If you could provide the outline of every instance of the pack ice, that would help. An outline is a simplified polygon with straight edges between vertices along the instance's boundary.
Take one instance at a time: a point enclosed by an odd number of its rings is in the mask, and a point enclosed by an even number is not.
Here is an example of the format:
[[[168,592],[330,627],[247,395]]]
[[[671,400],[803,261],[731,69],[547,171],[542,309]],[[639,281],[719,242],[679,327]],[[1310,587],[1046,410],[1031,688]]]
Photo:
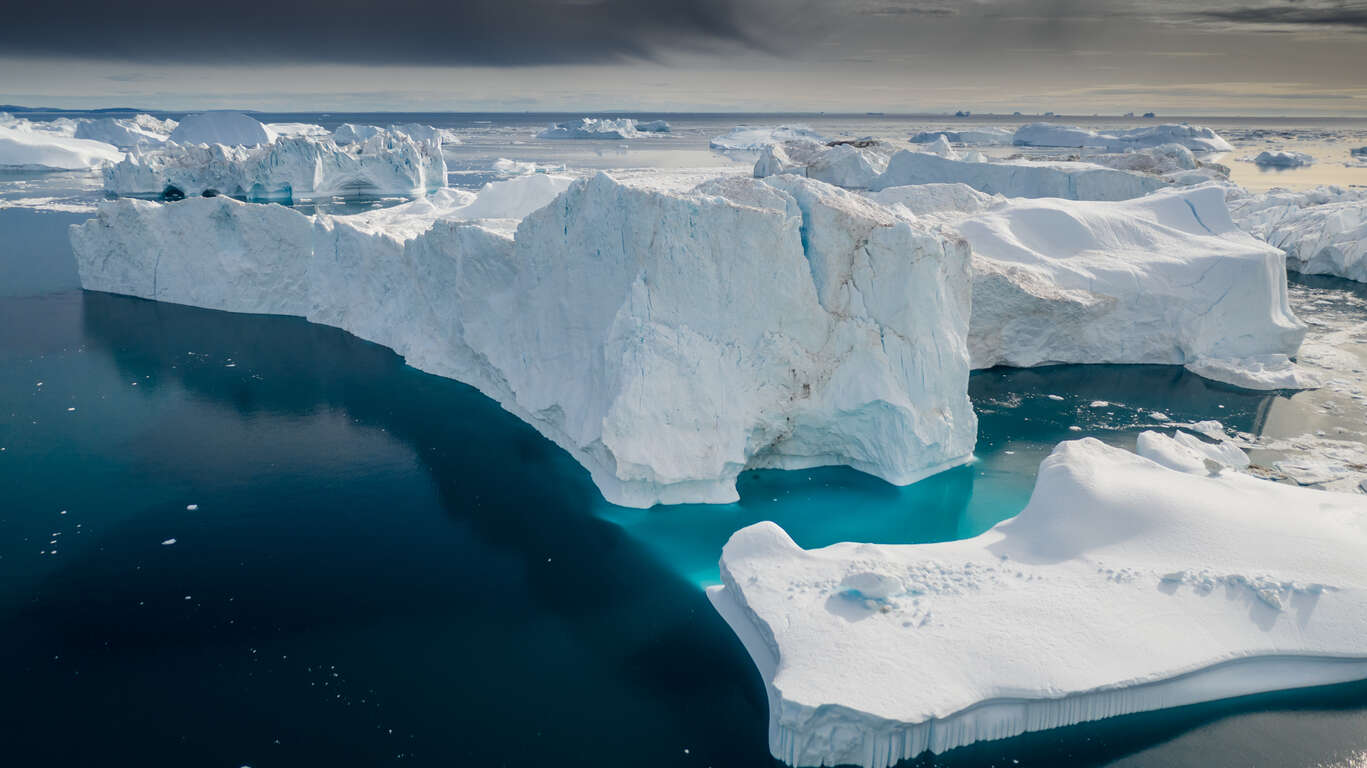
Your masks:
[[[381,131],[360,142],[341,147],[331,139],[302,136],[282,137],[258,146],[179,144],[172,140],[155,149],[136,149],[124,160],[104,170],[105,189],[121,195],[159,195],[173,189],[184,195],[197,195],[209,191],[256,200],[291,200],[335,195],[382,194],[417,195],[445,186],[447,166],[437,143],[413,140],[404,133]]]
[[[497,183],[471,200],[456,191],[380,213],[311,219],[289,209],[216,197],[162,204],[126,199],[103,203],[96,218],[71,230],[83,287],[225,310],[303,315],[395,349],[416,367],[473,384],[581,461],[609,501],[627,505],[735,501],[735,478],[745,468],[846,464],[902,485],[970,458],[977,422],[967,396],[969,283],[968,246],[849,192],[805,178],[717,180],[693,192],[673,193],[628,187],[602,174],[576,183],[517,222],[469,218],[522,212],[533,203],[513,187],[548,183],[538,174]],[[479,207],[496,191],[519,205]]]
[[[1015,132],[1012,143],[1019,146],[1071,148],[1102,148],[1114,152],[1122,152],[1127,149],[1149,147],[1175,143],[1200,153],[1227,152],[1234,148],[1210,128],[1185,124],[1165,124],[1103,133],[1074,126],[1065,126],[1048,123],[1034,123],[1022,126]]]
[[[1287,253],[1287,267],[1300,273],[1331,275],[1367,283],[1367,191],[1345,189],[1338,187],[1321,187],[1303,191],[1274,190],[1260,194],[1249,194],[1233,189],[1228,193],[1230,212],[1241,228]]]
[[[711,601],[743,642],[768,687],[770,750],[789,765],[855,765],[882,768],[919,754],[1097,719],[1244,695],[1367,678],[1367,571],[1360,562],[1367,547],[1367,499],[1277,484],[1225,469],[1220,452],[1201,451],[1152,432],[1139,445],[1160,462],[1088,439],[1060,444],[1041,466],[1029,505],[1017,516],[970,540],[920,545],[840,544],[804,552],[774,523],[759,523],[734,533],[721,554],[722,586],[709,589]]]

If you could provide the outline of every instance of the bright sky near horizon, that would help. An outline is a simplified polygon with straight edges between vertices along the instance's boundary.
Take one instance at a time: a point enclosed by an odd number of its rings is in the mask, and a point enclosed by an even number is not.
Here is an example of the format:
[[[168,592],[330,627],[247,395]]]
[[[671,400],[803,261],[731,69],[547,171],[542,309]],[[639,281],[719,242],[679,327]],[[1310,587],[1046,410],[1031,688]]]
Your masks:
[[[0,103],[77,108],[128,106],[173,110],[224,107],[285,111],[362,110],[481,111],[561,110],[716,111],[1054,112],[1073,114],[1144,112],[1197,115],[1367,115],[1367,0],[644,0],[289,0],[239,7],[210,4],[163,5],[135,15],[104,0],[68,0],[13,9],[0,29]]]

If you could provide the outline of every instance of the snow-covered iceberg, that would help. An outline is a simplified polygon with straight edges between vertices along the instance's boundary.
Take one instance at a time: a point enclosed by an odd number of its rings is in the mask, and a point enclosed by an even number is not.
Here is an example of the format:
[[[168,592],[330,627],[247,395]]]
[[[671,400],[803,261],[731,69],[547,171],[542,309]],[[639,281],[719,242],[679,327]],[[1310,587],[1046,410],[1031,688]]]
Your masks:
[[[241,112],[225,111],[211,111],[185,116],[170,134],[169,140],[181,145],[192,144],[239,146],[253,146],[270,143],[275,137],[267,127],[259,121]]]
[[[26,120],[17,120],[8,125],[0,125],[0,167],[37,170],[86,170],[118,162],[124,157],[124,153],[112,145],[104,142],[76,138],[57,132],[37,129],[34,124]]]
[[[1181,124],[1166,124],[1104,133],[1074,126],[1065,126],[1048,123],[1034,123],[1022,126],[1015,132],[1012,143],[1019,146],[1074,148],[1101,148],[1114,152],[1122,152],[1130,148],[1152,147],[1172,143],[1180,144],[1196,152],[1207,153],[1231,151],[1233,147],[1210,128]]]
[[[764,126],[754,126],[740,125],[734,127],[725,134],[712,138],[709,145],[712,149],[724,151],[760,151],[766,146],[792,140],[809,140],[826,143],[825,137],[806,126],[798,125]]]
[[[753,171],[756,178],[785,174],[803,176],[850,189],[864,189],[885,171],[892,149],[882,142],[868,141],[824,143],[809,139],[790,139],[779,143],[764,145]]]
[[[1073,200],[1125,200],[1142,196],[1167,186],[1168,182],[1158,177],[1081,162],[979,161],[942,157],[932,153],[902,150],[892,156],[884,172],[869,182],[868,188],[876,191],[890,187],[935,183],[963,183],[984,193],[1027,198],[1052,197]]]
[[[154,150],[132,152],[125,160],[105,169],[105,189],[120,195],[168,195],[172,197],[216,193],[257,200],[289,200],[321,197],[389,194],[416,195],[445,186],[447,167],[439,147],[434,143],[415,141],[403,134],[382,131],[359,143],[341,147],[331,140],[302,137],[280,138],[261,146],[183,145],[172,142]]]
[[[1231,214],[1240,227],[1286,253],[1288,268],[1306,274],[1326,274],[1367,283],[1367,191],[1328,187],[1302,191],[1274,190],[1266,193],[1250,195],[1233,190],[1228,194]]]
[[[840,544],[804,552],[774,523],[759,523],[734,533],[721,554],[722,585],[708,595],[748,650],[769,691],[769,750],[786,763],[802,766],[849,764],[881,768],[921,754],[1080,722],[1263,692],[1367,679],[1367,568],[1367,498],[1276,484],[1227,469],[1220,452],[1204,452],[1156,434],[1140,443],[1162,463],[1089,439],[1060,444],[1041,465],[1030,503],[1019,515],[970,540],[920,545]]]
[[[602,174],[578,182],[516,224],[468,220],[488,191],[471,200],[454,191],[394,213],[310,218],[278,206],[246,204],[217,196],[164,204],[126,199],[102,204],[97,217],[71,231],[83,287],[228,310],[298,314],[391,347],[418,368],[473,384],[580,460],[609,501],[629,505],[734,501],[736,476],[748,468],[846,464],[902,485],[970,459],[977,422],[967,397],[969,284],[968,245],[917,225],[910,217],[821,182],[791,177],[717,180],[686,194],[633,188]],[[534,174],[499,184],[547,184]]]
[[[585,117],[577,122],[558,123],[540,132],[537,136],[543,139],[624,139],[639,138],[643,133],[637,129],[636,121],[627,118],[615,119]],[[649,135],[660,131],[649,131]]]
[[[1292,168],[1308,166],[1314,164],[1315,158],[1308,154],[1295,151],[1266,150],[1254,157],[1252,162],[1261,167]]]
[[[1003,128],[984,127],[978,128],[957,130],[925,131],[913,135],[910,139],[911,143],[935,143],[941,135],[952,143],[975,145],[1006,145],[1012,143],[1015,131]]]
[[[1230,218],[1221,187],[1208,185],[1164,191],[1124,202],[1088,202],[1053,199],[1003,201],[959,220],[954,228],[972,244],[974,280],[972,322],[969,347],[975,369],[996,365],[1029,366],[1053,363],[1125,363],[1190,364],[1209,359],[1232,361],[1264,355],[1295,355],[1306,330],[1288,306],[1284,254],[1241,231]]]
[[[141,145],[149,145],[154,146],[163,144],[178,125],[174,120],[161,120],[146,114],[139,114],[131,118],[113,118],[83,119],[78,121],[74,133],[75,138],[104,142],[125,150]]]

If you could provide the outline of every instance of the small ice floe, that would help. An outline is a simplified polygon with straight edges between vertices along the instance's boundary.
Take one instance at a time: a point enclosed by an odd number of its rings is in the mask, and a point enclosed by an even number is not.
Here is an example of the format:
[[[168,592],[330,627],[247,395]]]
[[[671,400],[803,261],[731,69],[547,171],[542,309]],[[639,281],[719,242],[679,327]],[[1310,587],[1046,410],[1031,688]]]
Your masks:
[[[1108,401],[1100,400],[1095,400],[1090,403],[1088,407],[1097,408],[1101,408],[1108,407],[1111,405]]]
[[[1149,417],[1155,421],[1165,422],[1171,420],[1171,417],[1164,413],[1158,411],[1150,412]]]
[[[1056,401],[1063,401],[1064,397],[1054,394],[1046,395],[1048,399]]]
[[[1257,165],[1263,167],[1288,168],[1305,167],[1313,164],[1315,160],[1313,156],[1304,153],[1292,151],[1263,151],[1252,160]]]
[[[176,544],[177,540],[174,538],[169,538],[161,542],[161,546],[168,546]]]
[[[185,507],[187,511],[197,511],[199,507],[197,504],[189,504]]]

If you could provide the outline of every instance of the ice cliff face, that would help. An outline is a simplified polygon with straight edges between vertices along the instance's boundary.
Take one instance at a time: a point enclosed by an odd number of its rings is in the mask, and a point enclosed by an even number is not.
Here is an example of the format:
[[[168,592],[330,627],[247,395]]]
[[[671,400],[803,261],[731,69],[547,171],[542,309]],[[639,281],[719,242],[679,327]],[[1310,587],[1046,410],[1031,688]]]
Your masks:
[[[1333,187],[1322,187],[1312,190],[1295,192],[1279,190],[1253,195],[1230,191],[1229,204],[1233,218],[1244,230],[1286,252],[1288,268],[1302,273],[1332,275],[1367,283],[1367,192]]]
[[[331,140],[300,137],[280,138],[263,146],[185,145],[170,142],[158,149],[132,152],[125,160],[105,170],[105,189],[121,195],[158,195],[173,189],[183,195],[196,195],[209,191],[256,200],[286,200],[336,195],[381,194],[417,195],[446,185],[446,162],[437,144],[415,141],[403,134],[382,131],[360,143],[341,148]]]
[[[521,213],[526,194],[500,191],[508,206],[452,193],[387,214],[310,219],[287,209],[216,197],[165,205],[125,199],[103,204],[97,218],[73,229],[72,238],[84,287],[227,310],[299,314],[393,348],[419,368],[474,384],[584,463],[608,500],[625,505],[736,500],[735,479],[744,468],[846,464],[901,484],[969,459],[977,423],[967,396],[968,247],[858,196],[809,179],[727,180],[680,194],[630,188],[603,174],[573,185],[518,223],[467,219],[492,212]],[[546,184],[533,175],[500,184]]]
[[[708,590],[713,603],[743,642],[769,689],[769,745],[774,756],[794,766],[851,764],[882,768],[922,753],[1114,716],[1261,692],[1367,679],[1367,574],[1360,562],[1367,545],[1367,499],[1278,484],[1236,473],[1238,450],[1148,433],[1139,445],[1153,460],[1090,439],[1060,444],[1040,467],[1033,496],[1020,515],[971,540],[907,546],[844,543],[805,552],[772,522],[754,525],[735,533],[721,554],[722,586]]]

